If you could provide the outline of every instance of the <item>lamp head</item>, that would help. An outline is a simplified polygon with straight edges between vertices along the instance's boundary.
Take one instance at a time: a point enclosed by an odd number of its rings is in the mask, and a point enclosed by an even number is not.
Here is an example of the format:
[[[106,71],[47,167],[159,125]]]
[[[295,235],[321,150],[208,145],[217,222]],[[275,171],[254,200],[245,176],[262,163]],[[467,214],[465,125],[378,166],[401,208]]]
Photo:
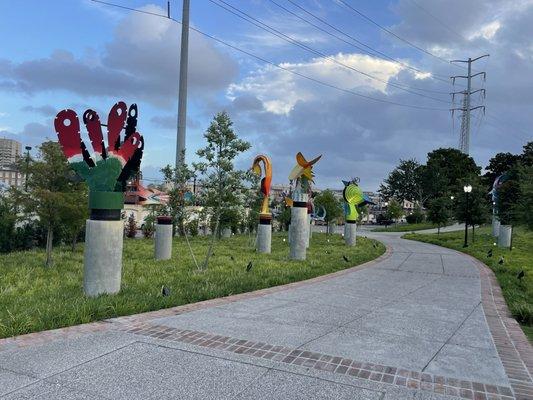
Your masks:
[[[470,185],[465,185],[464,188],[463,187],[465,193],[470,193],[472,190],[472,186]]]

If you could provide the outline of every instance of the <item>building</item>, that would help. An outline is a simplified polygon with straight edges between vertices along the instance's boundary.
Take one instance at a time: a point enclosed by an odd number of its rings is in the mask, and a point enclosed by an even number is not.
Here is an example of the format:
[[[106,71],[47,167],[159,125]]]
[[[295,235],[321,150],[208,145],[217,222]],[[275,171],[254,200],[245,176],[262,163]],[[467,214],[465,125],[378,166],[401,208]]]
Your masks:
[[[21,143],[12,139],[0,138],[0,183],[1,183],[7,186],[12,186],[19,187],[23,185],[24,181],[24,177],[22,173],[17,170],[16,165],[17,160],[21,157]]]

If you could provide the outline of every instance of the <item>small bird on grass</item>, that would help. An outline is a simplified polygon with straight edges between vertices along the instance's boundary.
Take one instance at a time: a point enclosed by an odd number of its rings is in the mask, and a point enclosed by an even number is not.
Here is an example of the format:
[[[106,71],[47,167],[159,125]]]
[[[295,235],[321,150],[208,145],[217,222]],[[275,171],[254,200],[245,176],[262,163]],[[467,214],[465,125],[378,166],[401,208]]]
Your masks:
[[[526,271],[522,270],[517,274],[517,279],[519,279],[521,281],[525,276],[525,272]]]
[[[350,262],[348,258],[344,255],[343,256],[343,260],[346,262]]]
[[[170,289],[167,287],[163,285],[161,289],[161,295],[164,297],[168,297],[170,294]]]
[[[498,262],[499,265],[503,265],[505,261],[503,256],[500,256],[500,258]]]
[[[247,266],[246,268],[246,272],[248,272],[252,269],[253,265],[252,261],[250,261]]]
[[[487,257],[489,257],[489,258],[493,256],[493,250],[491,249],[489,249],[487,253]]]
[[[236,261],[235,260],[233,256],[230,256],[230,258],[232,261]]]
[[[331,253],[327,250],[325,250],[326,255],[327,254],[329,254]]]

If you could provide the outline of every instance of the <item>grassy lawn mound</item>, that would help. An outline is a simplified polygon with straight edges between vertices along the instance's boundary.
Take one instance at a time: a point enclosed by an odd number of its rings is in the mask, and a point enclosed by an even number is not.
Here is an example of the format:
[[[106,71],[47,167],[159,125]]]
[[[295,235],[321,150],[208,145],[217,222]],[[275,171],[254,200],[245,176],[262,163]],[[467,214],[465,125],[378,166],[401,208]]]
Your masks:
[[[54,250],[54,267],[44,268],[45,253],[41,250],[13,253],[0,255],[0,338],[85,323],[108,318],[156,310],[279,285],[311,278],[351,267],[372,260],[383,254],[386,247],[374,240],[358,237],[357,246],[349,248],[345,246],[341,236],[314,233],[305,263],[288,259],[289,249],[286,234],[274,234],[272,238],[272,255],[257,254],[254,249],[254,237],[234,236],[217,243],[207,271],[197,271],[184,238],[175,238],[173,245],[173,260],[155,262],[153,239],[124,239],[122,291],[115,296],[103,295],[96,298],[85,298],[82,287],[83,249],[81,245],[73,253],[65,246]],[[206,253],[209,237],[196,237],[190,239],[192,249],[199,262]],[[163,285],[170,289],[170,294],[164,297],[160,294]],[[251,260],[253,268],[247,273],[246,268]]]
[[[390,225],[387,227],[381,227],[373,230],[373,232],[408,232],[428,229],[437,228],[438,225],[427,222],[421,222],[423,223],[405,224],[398,224]]]
[[[512,314],[521,325],[524,331],[533,342],[533,232],[520,228],[515,228],[513,236],[513,250],[503,249],[495,246],[495,239],[491,236],[491,227],[483,227],[475,230],[475,242],[472,244],[472,231],[469,232],[469,247],[463,249],[464,235],[462,231],[438,234],[407,234],[402,237],[434,244],[458,250],[470,254],[483,262],[493,270],[502,289],[503,295]],[[524,277],[520,280],[517,275],[524,270]],[[488,252],[492,249],[492,257],[488,257]],[[503,256],[503,264],[498,263]]]

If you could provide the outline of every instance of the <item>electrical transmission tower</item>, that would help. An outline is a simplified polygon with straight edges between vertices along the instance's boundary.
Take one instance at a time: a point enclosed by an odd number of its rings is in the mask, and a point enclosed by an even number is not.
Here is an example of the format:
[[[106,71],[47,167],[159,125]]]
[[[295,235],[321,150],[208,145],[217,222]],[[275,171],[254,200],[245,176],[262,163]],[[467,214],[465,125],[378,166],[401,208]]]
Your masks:
[[[471,67],[472,63],[482,58],[490,56],[486,54],[473,59],[468,57],[468,60],[452,60],[451,63],[468,63],[468,75],[459,75],[450,77],[454,85],[457,78],[467,79],[467,86],[466,90],[451,93],[453,101],[456,94],[460,94],[464,95],[462,107],[450,109],[452,110],[452,119],[454,111],[462,111],[461,127],[459,144],[459,148],[464,154],[469,154],[470,140],[470,129],[471,123],[470,112],[477,109],[482,109],[485,111],[485,105],[480,105],[472,107],[471,104],[471,95],[477,92],[482,92],[484,97],[486,93],[485,89],[480,89],[472,90],[471,83],[472,78],[482,75],[484,80],[486,79],[486,72],[479,72],[472,75],[472,69]]]

